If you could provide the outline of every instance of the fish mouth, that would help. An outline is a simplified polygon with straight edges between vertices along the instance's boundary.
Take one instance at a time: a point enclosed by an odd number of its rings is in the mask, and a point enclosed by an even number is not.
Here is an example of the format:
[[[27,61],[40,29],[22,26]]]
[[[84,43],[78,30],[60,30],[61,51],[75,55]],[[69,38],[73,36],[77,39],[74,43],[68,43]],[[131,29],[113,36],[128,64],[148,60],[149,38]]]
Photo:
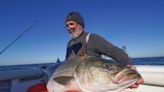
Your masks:
[[[129,70],[125,69],[123,70],[115,75],[116,76],[112,76],[112,82],[115,84],[120,84],[125,82],[126,81],[137,79],[139,79],[141,77],[139,73],[138,74],[136,70]]]

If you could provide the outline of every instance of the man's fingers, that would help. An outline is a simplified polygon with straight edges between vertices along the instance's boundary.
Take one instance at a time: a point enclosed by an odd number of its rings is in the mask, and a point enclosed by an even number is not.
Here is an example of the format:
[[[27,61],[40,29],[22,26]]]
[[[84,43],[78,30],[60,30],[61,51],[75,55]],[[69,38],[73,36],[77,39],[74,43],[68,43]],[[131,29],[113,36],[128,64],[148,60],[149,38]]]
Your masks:
[[[139,84],[143,84],[144,83],[144,79],[142,77],[135,83]]]
[[[127,67],[132,68],[130,69],[136,70],[136,69],[135,65],[128,64]]]
[[[143,78],[141,77],[137,82],[130,86],[130,88],[136,88],[140,85],[138,84],[143,84],[144,82]]]
[[[136,84],[131,85],[130,88],[137,88],[139,85],[135,83]]]

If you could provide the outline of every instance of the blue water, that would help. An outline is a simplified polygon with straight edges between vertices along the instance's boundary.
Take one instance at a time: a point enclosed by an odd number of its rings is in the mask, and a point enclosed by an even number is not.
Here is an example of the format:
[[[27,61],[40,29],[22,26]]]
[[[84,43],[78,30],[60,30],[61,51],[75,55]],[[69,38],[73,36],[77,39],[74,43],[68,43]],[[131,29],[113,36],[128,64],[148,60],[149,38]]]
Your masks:
[[[137,58],[133,58],[133,61],[135,65],[163,65],[164,67],[164,56],[160,56],[162,57],[151,57]],[[45,64],[34,64],[20,65],[16,65],[4,66],[0,66],[0,71],[15,70],[27,69],[32,68],[40,68],[42,66],[47,66],[53,63],[47,63]]]
[[[133,58],[133,60],[134,64],[139,65],[164,65],[164,56],[160,56],[162,57],[151,57],[137,58]]]
[[[0,71],[5,71],[12,70],[16,70],[27,69],[31,68],[29,69],[34,69],[39,68],[43,66],[47,66],[53,63],[44,63],[42,64],[32,64],[18,65],[12,65],[4,66],[0,66]]]

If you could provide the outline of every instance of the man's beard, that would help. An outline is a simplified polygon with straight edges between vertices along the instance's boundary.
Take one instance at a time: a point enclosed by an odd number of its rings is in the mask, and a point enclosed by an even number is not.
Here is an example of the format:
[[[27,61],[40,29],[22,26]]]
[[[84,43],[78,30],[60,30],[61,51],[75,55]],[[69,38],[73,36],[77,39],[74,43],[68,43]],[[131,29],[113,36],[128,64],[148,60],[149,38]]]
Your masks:
[[[69,31],[71,38],[75,38],[73,34],[75,31],[76,30],[73,29],[69,30]]]
[[[75,29],[70,29],[69,32],[71,35],[74,31],[75,33]]]

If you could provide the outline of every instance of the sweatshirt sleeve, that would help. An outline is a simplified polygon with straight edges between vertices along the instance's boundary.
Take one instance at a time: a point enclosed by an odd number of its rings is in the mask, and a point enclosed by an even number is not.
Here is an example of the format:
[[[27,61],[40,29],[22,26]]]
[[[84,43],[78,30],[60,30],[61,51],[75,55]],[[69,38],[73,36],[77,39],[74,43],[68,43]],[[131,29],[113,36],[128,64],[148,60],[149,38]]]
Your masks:
[[[91,37],[92,42],[93,42],[95,47],[98,52],[98,53],[103,54],[113,59],[119,63],[123,65],[132,64],[132,61],[124,51],[116,46],[115,46],[111,43],[106,40],[100,36],[96,34],[92,34]]]

